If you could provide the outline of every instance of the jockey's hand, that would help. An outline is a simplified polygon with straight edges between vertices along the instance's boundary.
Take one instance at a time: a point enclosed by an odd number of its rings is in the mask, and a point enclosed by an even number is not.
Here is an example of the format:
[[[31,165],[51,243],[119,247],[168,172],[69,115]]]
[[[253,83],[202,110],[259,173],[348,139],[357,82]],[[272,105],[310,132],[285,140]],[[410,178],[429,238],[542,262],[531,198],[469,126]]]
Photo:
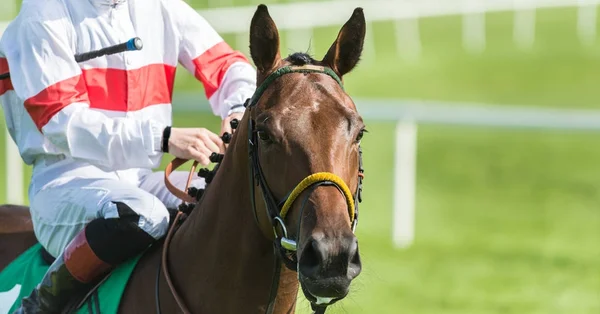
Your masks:
[[[204,128],[172,128],[170,137],[169,138],[169,153],[179,158],[186,159],[192,159],[198,161],[202,166],[206,166],[210,164],[210,156],[213,152],[220,153],[224,153],[225,148],[223,142],[219,136],[212,132]]]
[[[238,119],[238,121],[241,121],[243,117],[244,113],[242,112],[235,112],[233,113],[232,113],[222,121],[221,126],[221,135],[222,137],[224,133],[229,133],[233,135],[233,132],[230,123],[233,119]]]

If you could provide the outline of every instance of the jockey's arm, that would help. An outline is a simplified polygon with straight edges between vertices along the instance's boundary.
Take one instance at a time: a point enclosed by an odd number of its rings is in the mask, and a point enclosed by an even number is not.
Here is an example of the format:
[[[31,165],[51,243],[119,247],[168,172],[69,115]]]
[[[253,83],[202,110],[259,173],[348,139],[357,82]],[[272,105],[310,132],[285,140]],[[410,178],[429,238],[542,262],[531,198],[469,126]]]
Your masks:
[[[140,121],[136,119],[112,118],[100,112],[91,110],[87,90],[80,67],[75,60],[70,40],[74,30],[60,20],[48,21],[31,20],[21,24],[13,41],[1,45],[7,58],[11,72],[11,79],[17,96],[24,101],[24,107],[41,133],[63,153],[75,159],[84,160],[99,167],[113,170],[140,167],[155,168],[160,163],[162,133],[165,126],[151,120]]]
[[[222,38],[209,23],[183,0],[166,1],[173,21],[180,33],[180,41],[179,62],[203,84],[206,94],[214,114],[224,119],[233,112],[242,112],[246,109],[242,106],[246,99],[252,97],[256,87],[256,71],[246,58],[241,52],[233,50]]]

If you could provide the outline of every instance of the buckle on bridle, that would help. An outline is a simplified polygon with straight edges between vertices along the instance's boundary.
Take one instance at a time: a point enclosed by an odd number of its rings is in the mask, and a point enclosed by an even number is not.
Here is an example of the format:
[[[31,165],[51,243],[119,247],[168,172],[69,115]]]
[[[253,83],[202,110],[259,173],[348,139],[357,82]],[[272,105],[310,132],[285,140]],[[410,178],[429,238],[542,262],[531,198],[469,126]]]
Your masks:
[[[283,220],[281,217],[278,216],[273,219],[273,229],[276,239],[280,239],[280,243],[283,248],[289,251],[297,251],[297,245],[296,241],[293,240],[288,238],[288,236],[287,229]],[[277,231],[277,225],[278,223],[281,227],[282,232],[283,230],[283,236],[280,236]]]

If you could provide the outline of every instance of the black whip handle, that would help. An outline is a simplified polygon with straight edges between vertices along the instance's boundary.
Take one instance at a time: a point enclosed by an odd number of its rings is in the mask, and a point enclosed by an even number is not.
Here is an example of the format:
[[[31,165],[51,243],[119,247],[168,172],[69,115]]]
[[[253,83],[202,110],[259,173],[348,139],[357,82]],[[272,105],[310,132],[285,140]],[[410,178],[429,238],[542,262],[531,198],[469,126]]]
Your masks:
[[[143,48],[143,43],[141,39],[137,37],[135,37],[124,43],[100,49],[100,50],[93,51],[75,55],[75,59],[78,63],[86,61],[103,56],[115,54],[127,51],[131,51],[140,50]],[[10,73],[4,73],[0,75],[0,80],[6,79],[10,78]]]

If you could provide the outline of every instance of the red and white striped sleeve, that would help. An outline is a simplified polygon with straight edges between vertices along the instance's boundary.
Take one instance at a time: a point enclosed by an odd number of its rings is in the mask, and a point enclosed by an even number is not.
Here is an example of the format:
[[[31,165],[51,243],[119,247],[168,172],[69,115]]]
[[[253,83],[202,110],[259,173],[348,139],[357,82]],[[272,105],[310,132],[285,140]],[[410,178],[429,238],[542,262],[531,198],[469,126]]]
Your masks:
[[[232,107],[242,105],[246,99],[251,97],[256,88],[256,71],[244,54],[231,48],[208,22],[197,12],[182,0],[168,0],[167,5],[173,16],[181,37],[179,57],[179,62],[203,84],[206,94],[214,114],[224,118],[234,111],[239,112],[244,111],[245,107],[239,107],[232,110]]]
[[[71,38],[74,31],[66,19],[53,19],[20,21],[18,26],[7,29],[5,36],[10,40],[3,40],[2,47],[11,75],[12,87],[19,98],[24,100],[24,106],[39,131],[63,153],[76,159],[83,160],[104,169],[114,170],[141,167],[155,168],[161,161],[160,143],[164,126],[150,120],[144,121],[122,118],[111,118],[96,110],[91,110],[87,89],[80,67],[74,59]]]

